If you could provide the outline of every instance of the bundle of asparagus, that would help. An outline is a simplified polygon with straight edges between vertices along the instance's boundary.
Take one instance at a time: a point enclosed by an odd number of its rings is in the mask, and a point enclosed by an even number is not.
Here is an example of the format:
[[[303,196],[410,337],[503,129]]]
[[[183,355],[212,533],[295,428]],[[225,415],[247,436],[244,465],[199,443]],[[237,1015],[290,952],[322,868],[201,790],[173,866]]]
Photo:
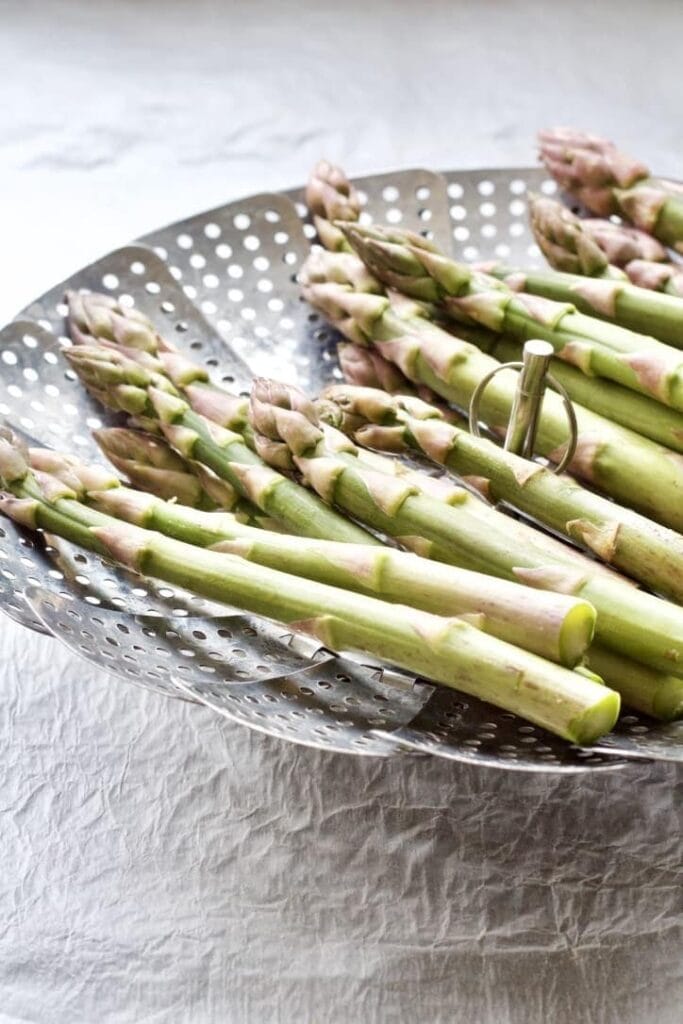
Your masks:
[[[371,272],[388,286],[416,299],[436,304],[445,315],[458,323],[473,324],[523,340],[540,337],[551,344],[557,356],[588,374],[607,378],[679,411],[683,411],[683,362],[681,353],[655,339],[577,312],[574,305],[511,289],[506,283],[447,257],[420,235],[387,227],[363,227],[354,222],[342,226],[348,240]],[[605,314],[610,315],[616,282],[598,282],[589,279],[581,285],[581,293],[604,307]],[[665,297],[643,292],[650,300]]]
[[[121,520],[83,504],[70,484],[43,470],[31,470],[17,441],[6,436],[0,439],[0,481],[8,493],[0,498],[0,510],[23,525],[46,530],[110,557],[128,567],[191,590],[211,599],[230,603],[289,624],[337,650],[359,650],[498,704],[576,743],[590,743],[613,727],[619,710],[619,696],[594,677],[572,671],[481,631],[464,618],[440,616],[309,580],[303,585],[299,577],[249,561],[233,550],[207,550]],[[350,548],[346,564],[342,552],[336,570],[343,578],[365,574],[370,590],[375,573],[392,572],[391,556],[385,566],[373,563],[371,549]],[[101,484],[105,494],[118,488],[100,472],[94,473],[84,468],[88,482]],[[453,600],[472,601],[465,581],[461,592],[451,586]],[[324,561],[329,553],[308,550],[308,564]],[[590,609],[579,603],[568,614],[579,608],[578,618],[590,622]],[[547,607],[548,622],[553,621],[552,605],[559,608],[554,597]],[[63,475],[71,479],[74,463],[64,465]],[[314,571],[325,576],[324,565]],[[399,585],[396,578],[388,587]]]
[[[451,616],[468,614],[481,630],[571,667],[582,658],[594,632],[595,610],[585,601],[565,595],[551,595],[445,565],[432,565],[414,554],[386,547],[325,541],[285,535],[249,525],[233,514],[186,507],[158,496],[169,490],[160,471],[150,494],[123,485],[116,478],[68,456],[45,449],[29,449],[29,464],[35,475],[47,472],[70,487],[78,501],[115,517],[191,544],[235,554],[264,566],[395,602]],[[102,447],[107,451],[109,438],[102,437]]]
[[[326,506],[303,488],[268,466],[254,453],[238,430],[246,428],[243,401],[208,384],[206,372],[174,352],[169,352],[144,318],[125,315],[121,309],[103,308],[103,303],[70,296],[70,330],[80,342],[64,352],[69,363],[90,392],[108,408],[134,416],[136,420],[160,430],[170,445],[183,457],[206,467],[264,513],[295,533],[350,542],[373,543],[371,536]],[[105,336],[84,335],[80,301],[90,313],[88,325],[91,330],[95,325]],[[179,395],[178,386],[193,396],[195,409]],[[212,417],[194,410],[199,407]]]
[[[679,348],[683,346],[683,299],[675,295],[679,283],[683,288],[683,267],[672,263],[649,263],[642,254],[643,245],[629,237],[633,250],[641,249],[640,257],[626,263],[623,270],[609,261],[603,248],[583,226],[583,222],[559,202],[542,197],[530,197],[529,204],[531,225],[536,241],[549,262],[557,270],[526,270],[494,263],[479,264],[480,268],[502,280],[511,288],[561,302],[569,302],[591,316],[609,320],[633,331],[650,335]],[[613,235],[630,229],[611,225]],[[653,291],[645,281],[659,282],[658,290]]]
[[[371,388],[333,385],[326,389],[315,408],[319,416],[345,432],[360,444],[386,452],[416,451],[461,476],[473,479],[492,501],[504,501],[590,549],[598,558],[638,579],[653,590],[683,602],[683,537],[674,531],[662,527],[535,463],[531,463],[488,440],[473,436],[457,425],[444,420],[441,410],[414,397],[388,394]]]
[[[540,156],[549,172],[564,190],[576,198],[589,210],[603,217],[615,214],[622,214],[638,228],[653,235],[666,245],[683,253],[683,187],[677,183],[653,177],[645,165],[623,153],[605,139],[569,128],[556,128],[539,133]]]
[[[359,271],[356,260],[351,254],[312,252],[300,275],[304,297],[353,343],[377,349],[383,357],[396,364],[411,381],[423,384],[461,409],[467,409],[473,392],[483,377],[501,365],[474,345],[456,337],[428,319],[423,305],[378,294],[378,281]],[[675,529],[683,529],[680,498],[683,488],[683,471],[669,450],[578,405],[575,409],[579,430],[577,451],[571,466],[572,473],[621,502]],[[546,393],[537,438],[538,450],[556,462],[562,457],[568,434],[564,408],[557,394]],[[483,419],[492,427],[507,425],[517,384],[517,374],[511,370],[498,373],[484,393],[481,409]],[[651,402],[655,415],[647,419],[664,435],[675,429],[668,421],[671,411]],[[638,407],[641,396],[631,395],[634,422],[644,418]]]
[[[463,491],[460,501],[449,506],[418,491],[408,483],[367,467],[351,443],[338,452],[328,444],[312,402],[298,389],[275,382],[256,379],[252,390],[251,417],[257,443],[262,437],[269,451],[281,458],[284,450],[309,486],[331,504],[336,505],[363,522],[416,548],[424,555],[479,571],[546,589],[582,596],[597,608],[596,637],[602,644],[665,673],[683,671],[683,609],[639,591],[616,575],[606,573],[567,549],[561,554],[547,546],[542,535],[522,523],[513,524],[508,517],[484,505]]]
[[[586,376],[581,369],[554,358],[552,362],[552,373],[562,383],[572,399],[589,409],[679,452],[683,452],[683,415],[673,410],[663,409],[659,403],[606,380]],[[460,337],[468,338],[501,361],[520,360],[521,343],[506,335],[496,335],[459,324],[457,330]],[[319,214],[329,220],[344,201],[344,196],[352,187],[339,167],[333,167],[325,180],[325,190],[316,189]],[[654,257],[653,244],[664,254],[664,248],[642,232],[621,228],[641,236],[630,243],[644,257]],[[505,277],[518,288],[525,272],[489,263],[480,266]],[[680,336],[681,306],[676,304],[676,310],[664,309],[664,321],[669,327],[672,339]],[[421,384],[417,392],[427,401],[434,402],[434,396]],[[365,280],[365,291],[379,291],[379,283]],[[335,226],[329,225],[321,239],[328,249],[325,240]],[[600,250],[593,245],[592,259],[600,259]],[[553,206],[560,206],[551,200],[541,199],[538,203]],[[342,194],[337,197],[335,189],[341,182]],[[338,242],[332,247],[336,252],[344,249]],[[529,290],[533,291],[535,276],[531,276]],[[358,289],[362,276],[359,270],[356,277]],[[611,269],[612,276],[620,274],[617,267]],[[314,178],[322,173],[319,166],[314,172]],[[601,222],[617,231],[619,226]],[[399,390],[395,381],[388,389]],[[587,252],[587,244],[581,243],[582,252]],[[335,277],[342,284],[343,274]],[[427,313],[428,307],[423,302],[422,309]],[[340,363],[345,354],[339,350]],[[659,322],[655,318],[653,330]],[[352,220],[359,219],[356,212]]]

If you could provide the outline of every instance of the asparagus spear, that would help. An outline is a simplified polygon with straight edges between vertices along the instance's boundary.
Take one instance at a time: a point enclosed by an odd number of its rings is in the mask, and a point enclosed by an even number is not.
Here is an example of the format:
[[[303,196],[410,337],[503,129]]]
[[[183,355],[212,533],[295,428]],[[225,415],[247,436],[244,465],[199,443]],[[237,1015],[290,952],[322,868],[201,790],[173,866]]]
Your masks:
[[[205,550],[117,520],[79,504],[67,486],[51,477],[32,474],[17,447],[4,439],[0,441],[0,480],[11,494],[0,497],[0,510],[26,527],[41,528],[109,556],[128,567],[201,594],[286,623],[313,636],[333,650],[359,650],[506,708],[576,743],[591,743],[613,727],[619,711],[619,695],[599,683],[486,634],[460,618],[446,618],[308,580],[248,562],[238,555]]]
[[[577,566],[570,552],[565,557],[553,556],[538,546],[537,533],[527,526],[528,544],[510,544],[509,518],[489,508],[485,517],[470,512],[466,498],[458,505],[447,506],[420,493],[403,482],[367,468],[362,459],[342,458],[327,446],[313,405],[298,389],[258,378],[253,384],[250,414],[257,441],[262,438],[271,453],[286,447],[309,486],[331,504],[336,504],[358,519],[396,538],[418,537],[438,545],[438,558],[446,553],[453,564],[585,598],[598,612],[596,636],[601,643],[662,671],[683,674],[683,609],[640,591],[618,578],[599,571],[592,574],[584,562]]]
[[[352,255],[316,253],[310,257],[301,273],[304,295],[312,305],[321,310],[333,324],[355,343],[377,348],[384,357],[397,364],[409,379],[423,383],[459,408],[467,409],[477,383],[500,364],[473,345],[453,336],[425,318],[425,309],[417,304],[397,306],[390,298],[358,289],[359,274],[349,272],[343,284],[346,269],[352,270]],[[668,450],[580,406],[575,406],[580,436],[571,472],[627,506],[631,507],[672,528],[683,531],[683,514],[680,497],[683,492],[683,471]],[[539,452],[558,462],[566,444],[567,430],[564,408],[557,394],[546,392],[537,438]],[[513,370],[498,373],[484,393],[481,406],[482,418],[491,426],[507,426],[518,376]]]
[[[349,251],[350,247],[343,234],[333,223],[337,220],[354,221],[358,219],[361,209],[360,197],[342,169],[322,159],[314,168],[310,175],[305,194],[306,202],[311,212],[318,236],[322,245],[330,251]]]
[[[48,471],[70,486],[79,501],[114,517],[194,545],[232,553],[268,567],[398,603],[408,603],[423,610],[452,616],[470,614],[478,628],[554,661],[573,666],[581,659],[594,634],[595,611],[587,602],[564,595],[546,593],[446,565],[433,564],[413,554],[387,548],[288,536],[243,524],[233,514],[192,509],[121,485],[114,476],[109,481],[97,472],[93,489],[93,468],[70,457],[42,449],[30,449],[30,468]]]
[[[474,476],[485,481],[487,496],[494,501],[506,501],[568,537],[586,546],[600,559],[636,578],[655,590],[683,603],[683,537],[572,482],[518,456],[483,438],[477,438],[443,419],[439,410],[415,398],[389,395],[373,389],[334,385],[327,388],[316,408],[320,416],[352,436],[360,444],[386,451],[415,450],[462,476]]]
[[[449,317],[459,322],[484,326],[498,333],[508,333],[519,339],[543,338],[552,345],[558,357],[580,368],[587,374],[605,377],[678,410],[683,410],[683,358],[680,352],[652,338],[577,312],[571,304],[514,291],[503,282],[443,255],[432,244],[417,234],[387,228],[367,227],[351,224],[343,228],[347,237],[366,265],[387,285],[415,298],[435,303]],[[605,288],[611,289],[615,282],[588,281],[583,287],[583,295]],[[606,314],[612,307],[612,291],[604,299]]]
[[[634,285],[624,272],[608,262],[606,254],[583,227],[583,222],[557,201],[541,197],[530,197],[531,224],[537,243],[553,267],[560,271],[518,269],[495,263],[480,264],[479,268],[501,280],[514,290],[541,296],[555,301],[572,303],[579,309],[592,316],[609,320],[633,331],[648,334],[679,348],[683,345],[683,300],[673,294],[665,294]],[[666,269],[655,267],[655,274],[666,277]],[[583,275],[605,280],[589,281]],[[615,231],[625,229],[613,224]]]
[[[378,351],[350,343],[339,342],[337,346],[340,367],[345,378],[352,385],[375,388],[391,394],[410,395],[417,397],[437,407],[444,418],[450,422],[465,423],[465,418],[441,400],[438,395],[425,386],[414,386],[395,364],[383,358]]]
[[[348,381],[362,386],[377,387],[389,393],[417,394],[417,390],[396,365],[383,358],[378,352],[350,343],[339,342],[337,349],[341,370]]]
[[[153,419],[160,427],[170,445],[185,458],[201,463],[277,522],[298,534],[348,542],[377,543],[368,533],[347,520],[298,485],[267,466],[247,445],[239,434],[223,428],[193,411],[177,393],[158,360],[147,352],[140,352],[134,360],[128,348],[83,344],[64,351],[67,359],[89,391],[110,409]]]
[[[681,678],[658,671],[626,657],[602,645],[592,644],[587,653],[586,662],[587,667],[603,678],[607,685],[617,690],[620,694],[624,703],[652,717],[665,721],[673,721],[683,717],[683,691]]]
[[[620,213],[642,230],[652,234],[666,245],[683,252],[683,187],[677,183],[652,177],[648,168],[620,151],[610,141],[569,128],[556,128],[539,133],[540,156],[547,169],[562,188],[580,201],[591,211],[603,217]]]

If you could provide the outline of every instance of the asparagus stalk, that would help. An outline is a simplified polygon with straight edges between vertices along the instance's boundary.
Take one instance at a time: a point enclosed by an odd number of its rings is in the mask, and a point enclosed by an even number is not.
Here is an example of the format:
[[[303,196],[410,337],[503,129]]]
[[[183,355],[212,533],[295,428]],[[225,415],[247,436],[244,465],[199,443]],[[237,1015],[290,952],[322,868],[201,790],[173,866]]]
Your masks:
[[[178,394],[155,356],[143,351],[136,360],[130,357],[130,349],[82,344],[64,351],[70,364],[90,392],[111,409],[149,418],[158,423],[167,441],[183,457],[203,464],[222,480],[226,481],[241,495],[283,526],[298,534],[348,542],[377,543],[368,533],[347,520],[297,484],[267,466],[263,460],[250,449],[239,434],[223,428],[192,410]]]
[[[607,262],[605,253],[582,226],[583,222],[558,202],[546,198],[530,197],[531,224],[537,242],[553,267],[560,271],[567,271],[574,266],[571,272],[556,272],[552,270],[529,270],[508,267],[494,262],[479,265],[481,269],[501,280],[514,290],[573,305],[590,316],[609,320],[633,331],[651,335],[678,348],[683,347],[683,298],[637,286],[628,279],[627,274]],[[662,277],[667,272],[655,267],[655,273]],[[588,280],[583,275],[604,279],[597,281]],[[614,224],[614,230],[625,230]]]
[[[360,197],[342,169],[322,159],[314,168],[309,178],[305,193],[306,202],[311,212],[319,239],[324,248],[333,251],[351,251],[343,233],[332,223],[338,220],[355,221],[360,216],[361,206]]]
[[[109,515],[187,543],[236,554],[261,565],[397,603],[409,603],[415,608],[451,616],[469,614],[479,629],[550,659],[573,667],[582,658],[593,635],[596,612],[588,602],[565,595],[551,594],[442,564],[433,564],[415,555],[393,549],[288,536],[246,525],[232,514],[192,509],[118,484],[115,478],[110,481],[94,478],[99,487],[92,489],[93,468],[72,458],[41,449],[29,451],[31,468],[43,470],[47,461],[52,474],[69,485],[79,501]]]
[[[439,410],[417,399],[389,395],[373,389],[334,385],[327,388],[316,408],[321,416],[350,435],[360,444],[386,451],[415,450],[462,476],[474,476],[485,482],[487,496],[494,501],[505,501],[589,549],[601,560],[638,579],[652,589],[683,603],[683,536],[610,501],[566,478],[558,476],[536,463],[531,463],[485,439],[475,437],[454,425],[444,421]]]
[[[377,351],[349,343],[339,342],[337,348],[340,367],[345,378],[349,384],[363,387],[376,388],[389,394],[397,394],[416,397],[437,407],[444,419],[454,423],[466,423],[465,417],[442,401],[436,393],[423,386],[414,386],[395,364],[383,358]]]
[[[466,497],[457,505],[448,506],[425,496],[403,482],[367,468],[361,459],[342,458],[326,445],[313,404],[297,389],[257,378],[252,389],[251,416],[256,438],[264,438],[270,451],[285,446],[308,484],[325,500],[346,510],[360,521],[396,538],[419,537],[438,546],[438,558],[446,553],[451,563],[551,590],[583,597],[597,609],[596,638],[603,644],[667,673],[683,674],[683,609],[636,589],[619,578],[573,563],[570,551],[564,558],[550,554],[538,545],[537,534],[531,527],[525,527],[529,543],[510,545],[509,518],[489,508],[486,517],[470,513]]]
[[[417,390],[396,365],[383,358],[378,352],[349,343],[339,342],[337,349],[341,370],[347,380],[360,386],[377,387],[391,394],[417,394]]]
[[[313,636],[333,650],[359,650],[496,704],[579,744],[591,743],[613,727],[619,711],[619,695],[599,683],[479,631],[462,618],[447,618],[336,588],[250,563],[238,555],[205,550],[117,520],[80,505],[69,488],[52,478],[33,475],[17,448],[4,439],[0,443],[0,476],[4,488],[12,493],[0,498],[0,510],[25,526],[41,528],[109,556],[128,567],[201,594],[286,623]]]
[[[543,338],[551,344],[558,357],[578,367],[586,374],[605,377],[678,410],[683,410],[683,358],[680,352],[652,338],[577,312],[573,305],[513,290],[502,281],[446,257],[420,235],[387,228],[367,227],[351,224],[343,228],[348,239],[368,267],[389,287],[393,287],[414,298],[434,303],[449,317],[458,322],[478,325],[522,339]],[[581,291],[585,295],[608,289],[603,299],[605,312],[612,310],[615,283],[588,280]]]
[[[625,704],[651,717],[665,721],[673,721],[683,717],[683,690],[681,678],[658,671],[626,657],[601,645],[593,644],[587,653],[586,666],[604,680],[606,684],[619,692]]]
[[[424,306],[398,307],[386,297],[361,289],[358,272],[353,273],[352,255],[315,253],[308,260],[301,274],[304,296],[354,343],[377,348],[384,357],[397,364],[409,379],[423,383],[459,408],[466,409],[476,386],[487,373],[501,365],[474,345],[456,337],[426,319]],[[683,490],[683,471],[670,451],[578,405],[574,407],[580,431],[577,452],[571,467],[572,474],[595,486],[628,507],[632,507],[666,525],[683,532],[683,512],[679,498]],[[539,452],[558,462],[567,441],[566,417],[560,398],[552,392],[546,392],[537,438]],[[496,375],[484,392],[481,407],[482,418],[492,427],[506,427],[516,387],[517,373],[505,370]]]
[[[683,187],[677,183],[652,177],[648,168],[620,151],[605,139],[569,128],[556,128],[539,133],[540,156],[547,169],[562,188],[580,201],[591,211],[602,217],[620,213],[642,230],[652,234],[664,244],[683,253]]]

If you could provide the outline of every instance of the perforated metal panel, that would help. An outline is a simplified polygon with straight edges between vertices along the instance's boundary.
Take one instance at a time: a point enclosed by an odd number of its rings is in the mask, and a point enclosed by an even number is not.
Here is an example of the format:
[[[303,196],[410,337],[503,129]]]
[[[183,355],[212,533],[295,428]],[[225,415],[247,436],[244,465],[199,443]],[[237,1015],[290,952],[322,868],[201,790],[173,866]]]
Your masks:
[[[613,735],[594,750],[580,750],[482,702],[387,669],[334,655],[266,620],[211,603],[121,569],[59,540],[51,544],[4,521],[0,525],[0,601],[3,609],[26,625],[52,633],[79,655],[127,679],[171,695],[201,702],[233,720],[292,741],[340,751],[383,756],[410,751],[507,768],[568,772],[620,767],[624,757],[678,759],[683,740],[679,726],[660,727],[637,716],[626,715]],[[295,277],[313,238],[299,189],[285,195],[257,195],[171,225],[92,264],[32,303],[19,320],[0,333],[0,416],[42,443],[100,459],[89,430],[113,418],[85,395],[60,354],[65,343],[63,294],[68,287],[104,291],[145,311],[158,328],[227,386],[245,392],[255,371],[295,382],[313,392],[338,376],[334,334],[301,299]],[[547,188],[542,170],[447,172],[444,176],[418,169],[358,179],[366,216],[422,231],[466,259],[499,258],[528,265],[535,255],[525,222],[525,187]]]

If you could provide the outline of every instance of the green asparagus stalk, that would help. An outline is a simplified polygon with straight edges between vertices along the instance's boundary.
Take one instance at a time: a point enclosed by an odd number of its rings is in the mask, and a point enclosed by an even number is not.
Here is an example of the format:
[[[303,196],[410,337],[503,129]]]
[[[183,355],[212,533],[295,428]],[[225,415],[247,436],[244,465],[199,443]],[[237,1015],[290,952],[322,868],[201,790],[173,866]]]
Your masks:
[[[429,542],[437,544],[440,558],[447,552],[450,563],[586,599],[598,612],[596,636],[600,643],[667,673],[683,674],[683,609],[640,591],[620,579],[572,562],[571,552],[564,558],[550,555],[539,546],[536,532],[527,526],[528,545],[510,544],[509,518],[489,508],[486,517],[470,513],[466,497],[457,505],[448,506],[425,496],[403,482],[367,468],[362,459],[342,458],[326,445],[313,404],[297,389],[257,378],[252,389],[251,418],[257,441],[263,437],[270,452],[285,446],[308,484],[325,500],[384,533],[398,538],[419,537],[428,542],[423,553],[430,556]]]
[[[683,299],[634,285],[623,271],[608,263],[605,253],[585,231],[580,220],[560,203],[543,197],[530,197],[531,224],[537,242],[553,267],[563,271],[574,265],[577,271],[563,272],[541,269],[520,269],[493,262],[480,264],[478,268],[501,280],[515,291],[532,294],[563,303],[571,303],[584,313],[613,322],[633,331],[652,336],[675,347],[683,347]],[[582,275],[601,279],[591,280]],[[625,230],[614,225],[615,230]]]
[[[62,454],[40,449],[29,450],[31,469],[44,470],[47,461],[54,476],[70,485],[78,500],[108,515],[194,545],[232,553],[268,567],[394,602],[449,616],[468,614],[479,629],[553,660],[573,667],[583,656],[594,632],[595,611],[587,602],[564,595],[544,593],[531,588],[445,565],[432,563],[413,554],[389,548],[287,536],[244,524],[233,514],[192,509],[118,484],[115,478],[94,490],[90,486],[94,468]]]
[[[636,662],[596,644],[587,647],[595,625],[595,610],[587,602],[440,564],[401,551],[284,536],[245,525],[228,514],[195,512],[122,488],[89,493],[88,498],[100,511],[180,540],[237,555],[261,565],[389,601],[448,616],[463,616],[480,630],[567,667],[575,666],[582,651],[588,666],[624,697],[631,707],[664,721],[683,716],[683,680]]]
[[[683,717],[683,690],[680,677],[660,672],[624,656],[601,645],[593,644],[587,653],[586,665],[610,686],[619,692],[625,704],[651,717],[665,721],[673,721]]]
[[[605,139],[569,128],[556,128],[539,133],[540,156],[547,169],[563,190],[575,197],[590,211],[604,217],[620,213],[638,228],[653,235],[663,243],[683,253],[683,187],[677,183],[652,177],[648,168],[620,151]]]
[[[619,695],[599,683],[482,632],[462,618],[446,618],[308,580],[251,563],[238,555],[202,549],[120,521],[80,505],[69,488],[52,478],[33,475],[18,449],[3,439],[0,443],[0,477],[7,494],[0,498],[0,511],[26,526],[47,530],[110,557],[132,569],[188,589],[213,600],[229,603],[287,624],[314,637],[333,650],[359,650],[501,706],[578,744],[590,744],[614,726],[619,710]]]
[[[417,304],[397,306],[385,296],[361,289],[358,272],[348,273],[343,284],[344,274],[353,256],[342,254],[314,253],[301,272],[304,296],[353,343],[377,348],[384,357],[397,364],[409,379],[423,383],[459,408],[467,410],[472,394],[483,377],[501,364],[473,345],[456,337],[425,318],[424,309]],[[571,473],[606,493],[625,506],[632,507],[666,525],[683,532],[683,512],[679,498],[683,490],[683,471],[670,451],[578,405],[574,407],[579,429],[577,452],[571,466]],[[559,396],[546,392],[537,438],[538,451],[557,462],[565,449],[568,432],[565,413]],[[516,371],[499,372],[483,393],[481,417],[491,427],[507,426],[517,382]]]
[[[354,221],[358,219],[361,209],[360,197],[342,169],[322,159],[314,168],[306,187],[305,197],[321,244],[330,251],[349,251],[350,247],[343,234],[332,222],[339,220]]]
[[[605,377],[678,410],[683,410],[683,358],[680,352],[652,338],[577,312],[574,305],[512,290],[502,281],[446,257],[420,235],[388,228],[366,227],[353,224],[343,227],[347,238],[369,268],[386,284],[414,298],[434,303],[448,316],[457,321],[487,327],[495,332],[509,334],[519,339],[542,338],[552,345],[556,355],[590,375]],[[604,299],[605,313],[611,309],[615,283],[587,280],[582,289],[583,295],[603,289],[612,289]]]
[[[390,394],[399,394],[417,395],[417,390],[396,365],[384,359],[378,352],[349,343],[339,342],[337,349],[340,366],[345,378],[350,382],[360,386],[380,388]]]
[[[130,349],[82,344],[64,351],[67,359],[89,391],[110,409],[153,419],[158,423],[167,441],[182,457],[202,464],[281,525],[298,534],[357,543],[377,543],[369,534],[334,511],[297,484],[267,466],[263,460],[250,449],[239,434],[221,427],[190,409],[163,372],[158,360],[147,352],[141,352],[138,359],[129,358]]]
[[[474,476],[484,481],[487,495],[493,502],[505,501],[590,550],[603,561],[643,582],[652,589],[683,603],[683,536],[608,500],[570,480],[522,458],[485,439],[475,437],[454,425],[445,422],[438,409],[415,398],[389,395],[374,389],[333,385],[327,388],[316,408],[319,414],[361,444],[387,452],[415,450],[462,476]]]

